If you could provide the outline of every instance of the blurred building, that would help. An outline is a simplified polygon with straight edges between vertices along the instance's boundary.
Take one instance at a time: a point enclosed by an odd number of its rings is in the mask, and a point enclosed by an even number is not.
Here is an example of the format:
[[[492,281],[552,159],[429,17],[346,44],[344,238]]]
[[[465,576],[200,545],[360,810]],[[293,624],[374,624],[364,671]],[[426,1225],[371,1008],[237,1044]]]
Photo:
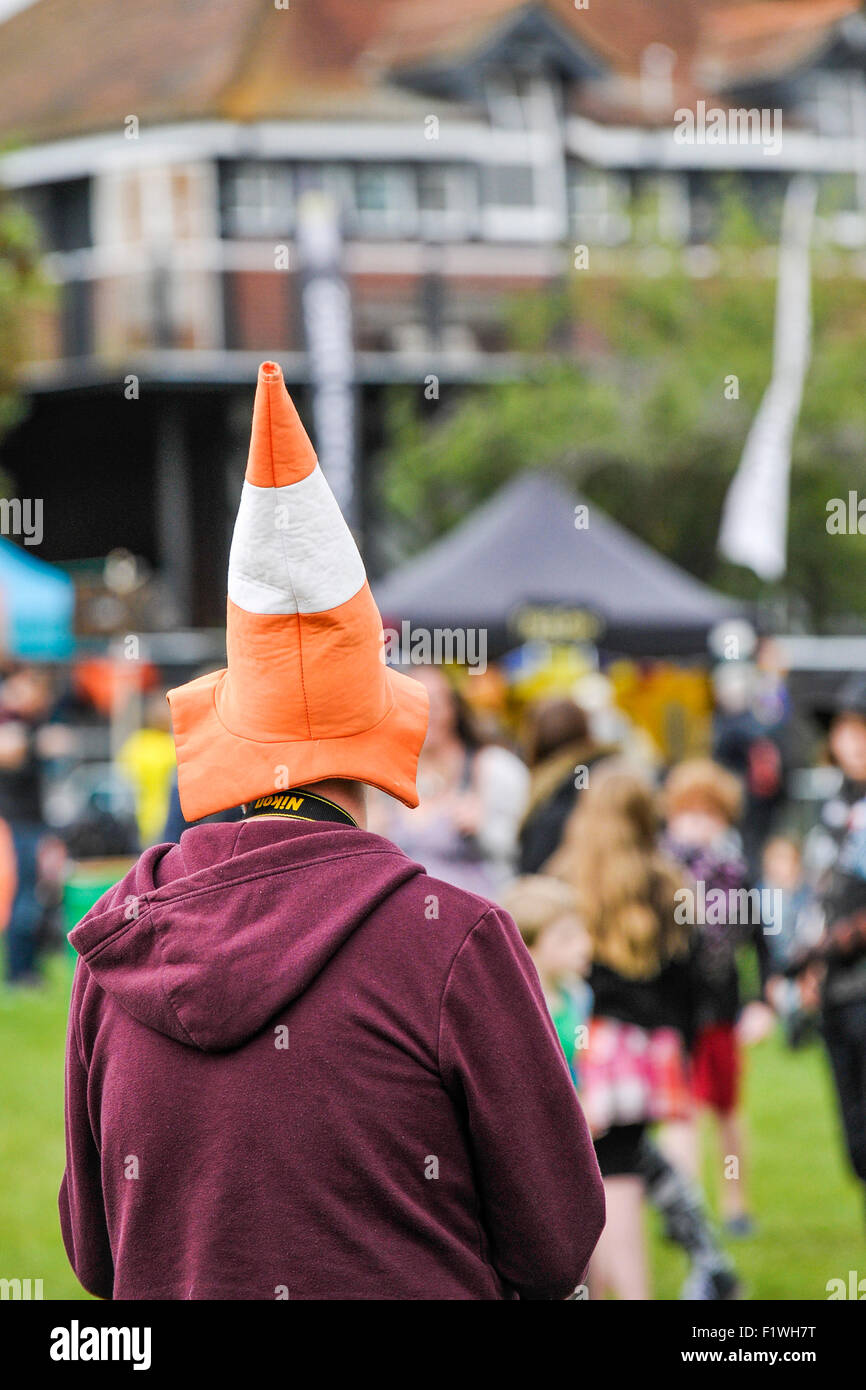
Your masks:
[[[45,556],[73,560],[123,546],[150,559],[169,581],[181,621],[219,622],[228,542],[256,366],[263,356],[277,356],[291,384],[309,380],[296,223],[305,190],[325,190],[337,208],[342,238],[341,271],[349,290],[360,459],[378,442],[381,389],[392,382],[475,383],[516,371],[506,323],[516,295],[537,293],[570,271],[575,246],[628,249],[655,240],[687,248],[713,241],[722,173],[733,174],[770,229],[785,179],[795,170],[814,170],[833,187],[827,234],[848,245],[866,245],[866,23],[853,0],[658,0],[438,0],[154,0],[137,7],[110,0],[38,0],[0,25],[0,172],[37,219],[56,298],[35,321],[25,383],[34,405],[27,422],[5,441],[2,461],[24,492],[46,498]],[[676,112],[704,108],[782,110],[785,134],[777,150],[758,140],[675,139]]]

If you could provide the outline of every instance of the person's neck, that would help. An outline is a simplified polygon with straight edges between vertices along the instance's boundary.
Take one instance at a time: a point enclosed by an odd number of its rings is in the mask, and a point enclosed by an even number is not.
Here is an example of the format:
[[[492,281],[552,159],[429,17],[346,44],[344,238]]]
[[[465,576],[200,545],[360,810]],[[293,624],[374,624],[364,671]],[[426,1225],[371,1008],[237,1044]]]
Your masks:
[[[352,817],[360,828],[365,829],[367,824],[366,803],[363,785],[359,783],[348,786],[343,781],[335,779],[309,784],[304,784],[297,787],[298,791],[305,792],[325,798],[338,806]]]

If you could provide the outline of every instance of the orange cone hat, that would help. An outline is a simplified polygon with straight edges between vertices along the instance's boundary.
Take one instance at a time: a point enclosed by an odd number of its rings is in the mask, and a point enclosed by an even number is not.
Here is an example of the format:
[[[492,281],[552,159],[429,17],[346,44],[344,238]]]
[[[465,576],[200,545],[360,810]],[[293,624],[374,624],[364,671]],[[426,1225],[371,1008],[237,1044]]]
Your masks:
[[[412,807],[419,803],[415,784],[417,761],[427,726],[427,696],[422,684],[385,665],[381,623],[360,556],[287,391],[278,365],[266,362],[260,367],[246,475],[230,553],[227,613],[227,668],[169,691],[178,766],[179,796],[185,817],[192,821],[278,790],[331,778],[346,778],[374,785]]]

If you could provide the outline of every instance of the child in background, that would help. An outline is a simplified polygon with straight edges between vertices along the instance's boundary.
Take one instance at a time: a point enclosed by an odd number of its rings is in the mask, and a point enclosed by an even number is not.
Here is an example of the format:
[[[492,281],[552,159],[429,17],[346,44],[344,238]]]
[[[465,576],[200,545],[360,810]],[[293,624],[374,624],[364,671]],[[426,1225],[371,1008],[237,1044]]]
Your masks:
[[[773,895],[773,927],[765,932],[768,976],[765,988],[766,998],[780,1020],[787,1045],[795,1049],[808,1037],[814,1026],[815,1012],[806,1005],[801,982],[789,975],[803,949],[814,944],[821,932],[821,913],[814,894],[806,879],[800,844],[793,836],[777,835],[767,840],[762,856],[761,901],[765,902],[769,894]]]
[[[754,1226],[747,1209],[742,1166],[743,1133],[739,1110],[741,1058],[737,1029],[741,1006],[736,948],[750,937],[762,952],[763,933],[760,921],[749,926],[738,922],[738,892],[746,886],[747,868],[737,825],[742,811],[742,789],[737,777],[709,759],[692,759],[675,766],[665,782],[663,799],[666,824],[664,848],[689,874],[696,889],[696,903],[707,902],[705,918],[696,922],[695,972],[697,992],[692,1060],[694,1096],[698,1104],[709,1109],[717,1119],[724,1175],[722,1206],[730,1235],[749,1236]],[[696,1179],[699,1169],[697,1128],[693,1122],[668,1131],[668,1145],[677,1162]],[[727,911],[709,913],[709,902],[727,901]],[[729,1157],[737,1156],[736,1173],[730,1168]]]
[[[591,777],[566,825],[562,843],[547,868],[575,890],[592,945],[592,966],[589,981],[593,994],[593,1011],[587,1049],[582,1061],[582,1098],[605,1187],[607,1222],[590,1266],[590,1285],[595,1298],[611,1294],[624,1300],[645,1300],[651,1296],[643,1207],[648,1194],[644,1173],[644,1147],[651,1124],[685,1117],[692,1111],[686,1058],[694,1005],[691,959],[692,929],[675,919],[676,895],[684,880],[681,872],[658,849],[658,817],[652,785],[642,771],[617,758],[593,766]]]
[[[588,1040],[588,1027],[592,1009],[592,992],[585,978],[591,967],[592,943],[579,915],[577,895],[571,886],[550,876],[528,875],[513,882],[504,895],[503,905],[513,918],[534,961],[548,1006],[575,1083],[580,1087],[580,1055]],[[638,1165],[648,1199],[664,1220],[666,1238],[682,1246],[690,1261],[690,1272],[681,1297],[706,1301],[734,1299],[740,1292],[734,1268],[717,1241],[698,1191],[673,1167],[647,1135],[639,1148]]]
[[[539,875],[522,877],[513,882],[505,892],[502,904],[513,918],[534,962],[546,1001],[575,1084],[579,1086],[579,1051],[584,1047],[592,1005],[591,991],[586,981],[591,959],[591,942],[579,915],[576,896],[573,890],[559,880]]]

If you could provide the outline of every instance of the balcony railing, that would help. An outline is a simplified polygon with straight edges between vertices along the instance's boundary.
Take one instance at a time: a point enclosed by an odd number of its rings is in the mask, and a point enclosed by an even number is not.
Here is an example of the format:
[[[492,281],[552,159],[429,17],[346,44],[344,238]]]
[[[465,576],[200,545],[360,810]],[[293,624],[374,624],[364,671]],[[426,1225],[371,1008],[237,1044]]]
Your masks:
[[[233,256],[231,243],[220,243],[220,259],[229,263],[213,267],[213,247],[191,264],[188,252],[183,262],[139,256],[109,257],[91,251],[49,258],[47,268],[55,283],[53,304],[32,319],[29,358],[35,369],[83,360],[113,369],[140,354],[216,354],[281,351],[288,354],[304,352],[300,275],[296,269],[273,269],[273,247],[243,247]],[[432,351],[485,355],[507,352],[506,305],[520,290],[538,291],[562,273],[563,253],[556,248],[492,248],[473,245],[433,254],[424,246],[373,247],[346,247],[346,277],[351,292],[354,345],[358,354],[410,354]]]

